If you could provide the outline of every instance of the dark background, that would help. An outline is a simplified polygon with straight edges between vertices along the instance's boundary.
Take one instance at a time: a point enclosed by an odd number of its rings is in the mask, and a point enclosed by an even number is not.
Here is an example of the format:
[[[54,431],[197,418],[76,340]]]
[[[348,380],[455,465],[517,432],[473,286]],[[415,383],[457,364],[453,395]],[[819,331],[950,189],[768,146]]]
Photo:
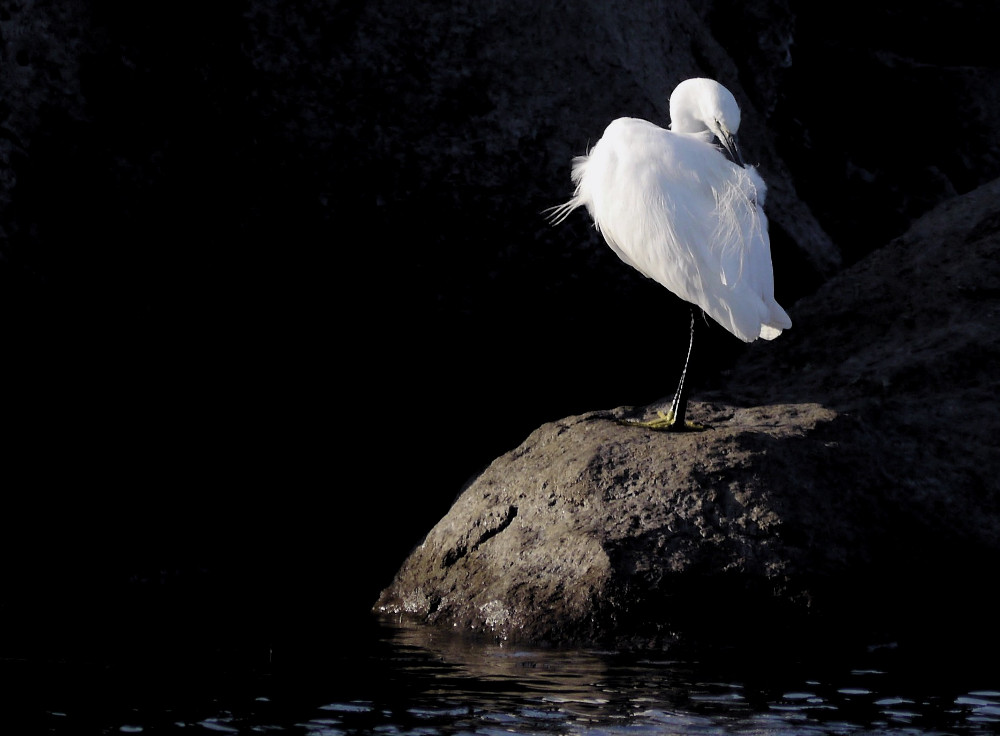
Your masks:
[[[664,116],[666,107],[618,109],[638,72],[580,54],[554,70],[504,60],[502,67],[485,52],[525,33],[595,33],[583,12],[544,13],[544,25],[517,3],[499,20],[476,8],[341,2],[118,3],[14,3],[1,12],[0,143],[5,168],[0,215],[0,358],[3,432],[3,602],[7,650],[130,652],[140,648],[248,651],[299,644],[340,623],[361,621],[400,563],[476,472],[543,422],[589,410],[650,402],[672,392],[689,318],[680,302],[619,264],[580,214],[553,230],[540,213],[569,197],[569,165],[617,114]],[[738,88],[746,125],[773,142],[800,195],[848,264],[900,233],[920,212],[998,175],[996,55],[991,37],[1000,9],[954,2],[817,5],[792,1],[767,3],[714,2],[705,7],[699,29],[729,52],[725,66],[676,28],[670,38],[691,46],[691,70]],[[529,80],[568,68],[576,74],[553,82],[588,111],[574,128],[515,116]],[[773,218],[772,235],[779,301],[790,307],[825,277]],[[710,335],[695,388],[718,385],[743,346],[717,329]],[[692,72],[665,68],[662,83],[668,89]]]

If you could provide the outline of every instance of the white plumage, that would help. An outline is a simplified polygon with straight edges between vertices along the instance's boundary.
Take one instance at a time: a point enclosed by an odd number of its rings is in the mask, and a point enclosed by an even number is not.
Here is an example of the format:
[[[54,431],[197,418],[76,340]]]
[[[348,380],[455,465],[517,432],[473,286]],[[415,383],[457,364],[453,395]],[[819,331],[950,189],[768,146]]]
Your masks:
[[[575,158],[571,177],[577,186],[573,198],[553,211],[553,223],[561,222],[572,210],[584,205],[610,247],[622,260],[688,302],[698,306],[734,335],[749,343],[759,337],[771,340],[792,325],[788,315],[775,300],[767,218],[762,210],[767,188],[754,166],[742,166],[734,140],[740,121],[739,110],[731,93],[715,81],[700,78],[683,81],[670,97],[671,131],[637,118],[614,119],[588,155]],[[712,138],[718,139],[723,150],[711,143]],[[726,158],[725,149],[740,163]]]
[[[763,210],[767,188],[754,166],[744,166],[735,139],[741,116],[736,100],[726,88],[711,79],[695,78],[679,83],[670,98],[670,131],[636,117],[613,120],[588,155],[574,158],[571,178],[577,187],[571,200],[551,210],[553,223],[561,222],[575,209],[584,205],[608,244],[623,261],[703,311],[738,338],[750,342],[758,338],[772,339],[791,326],[791,320],[775,298],[767,219]],[[675,402],[683,412],[683,376]]]

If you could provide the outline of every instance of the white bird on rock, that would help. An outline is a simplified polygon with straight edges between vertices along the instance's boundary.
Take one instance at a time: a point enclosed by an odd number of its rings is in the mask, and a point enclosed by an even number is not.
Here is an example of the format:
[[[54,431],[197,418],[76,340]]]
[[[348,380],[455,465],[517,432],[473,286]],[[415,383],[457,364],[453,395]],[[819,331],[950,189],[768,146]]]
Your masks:
[[[766,187],[755,167],[743,163],[735,139],[740,123],[740,111],[734,96],[724,86],[710,79],[696,78],[680,82],[670,97],[670,131],[636,117],[613,120],[588,155],[574,158],[571,178],[576,185],[574,196],[564,204],[550,209],[553,225],[561,222],[575,209],[584,205],[609,246],[626,263],[701,310],[740,339],[750,343],[759,337],[770,340],[792,326],[790,318],[773,297],[773,274],[766,217],[763,211]],[[694,341],[695,318],[692,310],[690,342],[684,368],[670,410],[651,422],[628,422],[655,429],[677,431],[702,428],[685,421],[688,390],[685,381]]]

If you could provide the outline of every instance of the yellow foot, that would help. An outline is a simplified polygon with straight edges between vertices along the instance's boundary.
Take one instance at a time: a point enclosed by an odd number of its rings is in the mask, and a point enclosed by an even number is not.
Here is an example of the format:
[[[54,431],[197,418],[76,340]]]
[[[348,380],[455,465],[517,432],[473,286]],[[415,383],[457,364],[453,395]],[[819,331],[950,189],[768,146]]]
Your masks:
[[[658,411],[657,413],[659,418],[651,421],[642,421],[630,419],[619,420],[617,423],[628,426],[636,426],[651,429],[658,431],[679,432],[703,431],[711,428],[707,425],[703,425],[688,421],[678,424],[675,420],[672,411],[668,412]]]

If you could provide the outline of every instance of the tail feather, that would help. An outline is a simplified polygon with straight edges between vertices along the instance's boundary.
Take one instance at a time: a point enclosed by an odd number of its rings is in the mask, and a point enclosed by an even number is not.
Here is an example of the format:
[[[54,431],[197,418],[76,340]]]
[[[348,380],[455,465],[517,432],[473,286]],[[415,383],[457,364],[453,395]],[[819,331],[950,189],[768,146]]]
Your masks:
[[[581,194],[581,184],[586,171],[586,166],[590,155],[586,156],[578,156],[573,159],[571,178],[576,187],[573,197],[564,204],[545,209],[543,212],[551,225],[557,225],[564,221],[573,210],[585,204],[585,199]]]
[[[542,211],[549,223],[554,226],[559,224],[565,220],[573,210],[580,206],[583,203],[576,196],[563,204],[548,208]]]

